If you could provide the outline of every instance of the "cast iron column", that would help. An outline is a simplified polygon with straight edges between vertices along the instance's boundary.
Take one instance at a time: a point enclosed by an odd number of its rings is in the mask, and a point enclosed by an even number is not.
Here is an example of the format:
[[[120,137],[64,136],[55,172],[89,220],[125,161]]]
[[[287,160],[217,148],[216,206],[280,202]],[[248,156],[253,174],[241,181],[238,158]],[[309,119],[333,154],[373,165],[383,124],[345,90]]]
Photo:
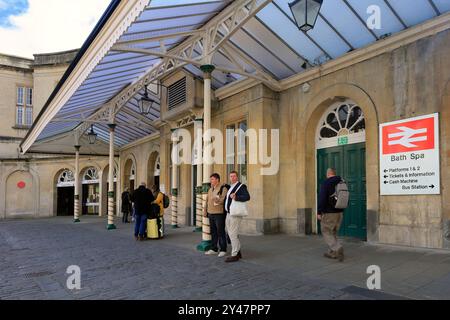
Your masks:
[[[109,180],[108,189],[108,222],[107,229],[112,230],[116,229],[114,222],[114,203],[115,199],[114,190],[114,159],[115,155],[114,148],[114,136],[116,124],[109,124],[110,137],[109,146],[109,167],[108,182]]]
[[[215,68],[213,65],[202,65],[201,69],[204,75],[204,107],[203,132],[204,136],[203,155],[203,202],[203,208],[206,207],[207,196],[210,185],[210,177],[212,173],[211,149],[210,146],[212,138],[210,130],[211,128],[211,75]],[[209,218],[203,217],[202,230],[202,243],[196,248],[200,251],[206,252],[211,249],[211,235]]]
[[[77,145],[75,147],[76,154],[75,152],[75,169],[74,176],[75,180],[74,201],[74,223],[79,223],[80,221],[80,187],[79,164],[80,150],[81,146]]]

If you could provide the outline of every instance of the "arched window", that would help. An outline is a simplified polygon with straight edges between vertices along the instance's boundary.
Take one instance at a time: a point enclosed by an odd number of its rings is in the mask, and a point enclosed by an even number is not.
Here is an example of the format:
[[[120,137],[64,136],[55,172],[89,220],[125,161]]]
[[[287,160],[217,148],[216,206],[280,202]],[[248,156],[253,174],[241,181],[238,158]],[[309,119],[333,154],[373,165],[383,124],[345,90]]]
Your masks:
[[[92,167],[86,170],[83,177],[83,184],[95,184],[99,183],[99,176],[98,171],[96,168]]]
[[[58,179],[57,184],[58,189],[60,187],[73,187],[75,184],[75,180],[73,172],[69,170],[65,170],[59,175]]]
[[[365,119],[362,109],[354,103],[350,101],[340,102],[334,104],[329,108],[320,121],[317,136],[317,148],[320,149],[363,142],[365,141]]]

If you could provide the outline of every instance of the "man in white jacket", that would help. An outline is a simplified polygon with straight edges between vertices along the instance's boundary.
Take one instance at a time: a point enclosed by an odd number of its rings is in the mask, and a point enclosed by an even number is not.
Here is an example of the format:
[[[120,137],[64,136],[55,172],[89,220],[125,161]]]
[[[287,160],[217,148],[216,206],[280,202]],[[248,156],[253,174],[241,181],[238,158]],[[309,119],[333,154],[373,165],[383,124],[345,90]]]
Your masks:
[[[232,256],[226,259],[226,262],[236,262],[242,259],[241,249],[241,245],[239,237],[240,226],[244,217],[239,217],[230,215],[230,208],[233,201],[244,202],[250,201],[250,195],[246,185],[239,182],[238,172],[234,171],[230,173],[230,178],[231,186],[229,190],[225,199],[225,210],[227,214],[226,223],[226,228],[231,241],[232,251]]]

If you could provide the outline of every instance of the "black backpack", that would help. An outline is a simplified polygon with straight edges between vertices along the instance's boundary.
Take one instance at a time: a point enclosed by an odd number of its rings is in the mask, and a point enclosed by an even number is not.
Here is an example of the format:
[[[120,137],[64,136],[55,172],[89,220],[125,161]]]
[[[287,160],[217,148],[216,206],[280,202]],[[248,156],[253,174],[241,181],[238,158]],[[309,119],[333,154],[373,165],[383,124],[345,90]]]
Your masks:
[[[165,209],[169,208],[170,204],[170,198],[165,194],[163,194],[163,206]]]

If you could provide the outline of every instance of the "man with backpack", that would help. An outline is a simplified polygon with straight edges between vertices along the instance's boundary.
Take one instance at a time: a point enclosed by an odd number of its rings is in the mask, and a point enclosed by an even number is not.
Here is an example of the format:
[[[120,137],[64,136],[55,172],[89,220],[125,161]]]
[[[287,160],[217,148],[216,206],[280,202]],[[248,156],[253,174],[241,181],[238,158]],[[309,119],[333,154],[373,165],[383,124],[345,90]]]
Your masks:
[[[321,186],[319,195],[318,212],[318,220],[321,221],[321,230],[325,241],[329,247],[329,251],[323,255],[331,259],[338,259],[341,263],[344,259],[344,250],[337,237],[343,218],[343,212],[348,204],[348,189],[346,184],[341,177],[337,176],[336,170],[332,168],[327,170],[327,179]]]

